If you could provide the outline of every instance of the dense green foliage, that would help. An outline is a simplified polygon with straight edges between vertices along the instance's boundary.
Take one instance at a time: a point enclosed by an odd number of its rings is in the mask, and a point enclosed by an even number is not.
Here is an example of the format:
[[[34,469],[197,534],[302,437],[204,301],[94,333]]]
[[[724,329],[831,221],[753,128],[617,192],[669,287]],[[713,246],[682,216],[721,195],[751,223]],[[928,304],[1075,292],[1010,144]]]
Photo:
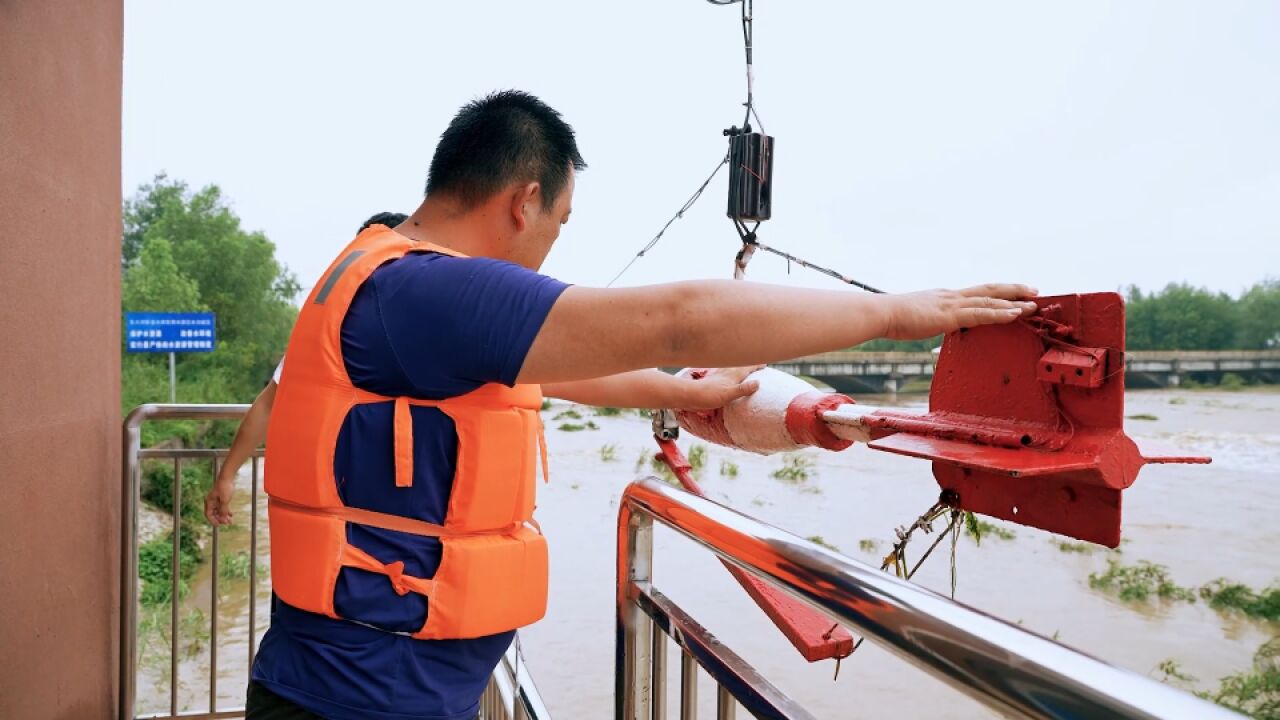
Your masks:
[[[1237,299],[1223,293],[1215,293],[1185,284],[1170,284],[1157,293],[1144,293],[1136,288],[1129,288],[1126,305],[1127,347],[1132,350],[1193,350],[1260,349],[1280,346],[1280,281],[1272,279],[1256,284]]]
[[[1181,283],[1170,284],[1160,291],[1146,292],[1133,286],[1126,290],[1126,318],[1127,350],[1193,350],[1264,349],[1280,347],[1280,279],[1267,279],[1254,285],[1238,297]],[[942,337],[913,341],[874,340],[853,348],[860,351],[926,351],[940,346]]]
[[[140,601],[144,607],[164,605],[172,601],[172,573],[173,541],[171,532],[162,537],[139,546],[138,574],[142,582]],[[188,582],[203,559],[203,553],[193,533],[184,531],[179,536],[179,581],[177,585],[179,599],[184,597],[188,590]]]

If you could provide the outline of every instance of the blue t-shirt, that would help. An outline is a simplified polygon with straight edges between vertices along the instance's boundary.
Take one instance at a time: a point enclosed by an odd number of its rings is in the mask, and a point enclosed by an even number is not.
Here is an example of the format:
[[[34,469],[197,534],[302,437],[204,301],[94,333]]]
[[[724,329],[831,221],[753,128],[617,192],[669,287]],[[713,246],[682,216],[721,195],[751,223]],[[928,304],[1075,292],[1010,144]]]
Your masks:
[[[356,293],[342,326],[342,351],[348,374],[356,386],[377,394],[435,400],[459,396],[491,381],[513,386],[531,344],[566,284],[510,263],[484,258],[456,258],[435,254],[411,254],[378,268]],[[271,623],[254,664],[252,678],[271,691],[319,715],[336,720],[469,720],[478,712],[478,699],[491,673],[513,638],[511,632],[475,639],[440,641],[419,640],[403,635],[423,627],[428,600],[414,592],[399,596],[384,575],[343,567],[337,583],[334,605],[340,614],[382,629],[310,613],[274,599]],[[436,524],[444,522],[453,478],[458,436],[451,420],[436,408],[411,407],[414,443],[414,474],[411,488],[395,486],[391,403],[356,405],[347,417],[339,435],[334,464],[340,497],[347,506],[405,515]],[[404,561],[406,574],[430,579],[442,556],[440,540],[348,523],[348,541],[383,562]]]

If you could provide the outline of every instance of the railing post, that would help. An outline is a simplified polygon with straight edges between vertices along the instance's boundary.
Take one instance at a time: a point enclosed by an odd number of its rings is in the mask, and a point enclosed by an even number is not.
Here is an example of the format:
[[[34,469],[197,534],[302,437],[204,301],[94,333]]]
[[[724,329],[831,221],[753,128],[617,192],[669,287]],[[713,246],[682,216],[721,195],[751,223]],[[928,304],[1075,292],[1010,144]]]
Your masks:
[[[650,621],[652,638],[651,655],[652,720],[666,720],[667,689],[667,637],[664,630],[655,622]]]
[[[632,584],[650,582],[652,577],[652,518],[642,513],[634,513],[625,501],[620,508],[618,548],[618,571],[616,597],[615,720],[652,720],[652,622],[631,597]]]
[[[681,720],[695,720],[697,713],[697,699],[698,665],[696,659],[686,650],[681,650],[681,707],[680,716]]]
[[[140,408],[129,415],[123,427],[122,458],[121,550],[119,667],[120,683],[118,691],[118,720],[133,720],[136,694],[137,572],[137,540],[136,535],[138,495],[138,453],[140,446],[140,425],[145,416]]]

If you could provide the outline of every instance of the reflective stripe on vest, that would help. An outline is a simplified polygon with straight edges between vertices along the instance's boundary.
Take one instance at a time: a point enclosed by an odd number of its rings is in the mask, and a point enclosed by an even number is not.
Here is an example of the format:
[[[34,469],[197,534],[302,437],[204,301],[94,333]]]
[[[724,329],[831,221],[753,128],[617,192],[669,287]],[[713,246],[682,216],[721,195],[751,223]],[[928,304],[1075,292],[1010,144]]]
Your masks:
[[[434,245],[415,243],[384,227],[374,226],[361,233],[327,269],[324,280],[302,307],[289,342],[289,357],[275,400],[268,432],[265,486],[269,496],[273,588],[283,601],[301,609],[338,618],[333,602],[337,580],[344,566],[385,576],[399,596],[412,592],[428,597],[427,621],[413,636],[426,639],[473,638],[509,630],[534,622],[545,613],[547,586],[547,546],[532,517],[538,465],[546,478],[546,449],[540,412],[542,397],[538,386],[488,384],[460,397],[438,400],[382,396],[356,388],[348,377],[341,353],[341,324],[358,289],[378,267],[411,252],[456,253]],[[444,523],[437,525],[413,518],[345,506],[338,495],[333,460],[339,432],[352,407],[374,403],[392,403],[394,470],[394,487],[409,488],[413,486],[413,451],[412,406],[433,407],[452,419],[458,438],[455,473]],[[400,560],[385,563],[347,542],[347,523],[441,539],[441,561],[433,578],[407,576]],[[361,478],[347,478],[345,482],[370,482]],[[367,452],[385,452],[385,444]],[[369,625],[363,617],[347,619]]]

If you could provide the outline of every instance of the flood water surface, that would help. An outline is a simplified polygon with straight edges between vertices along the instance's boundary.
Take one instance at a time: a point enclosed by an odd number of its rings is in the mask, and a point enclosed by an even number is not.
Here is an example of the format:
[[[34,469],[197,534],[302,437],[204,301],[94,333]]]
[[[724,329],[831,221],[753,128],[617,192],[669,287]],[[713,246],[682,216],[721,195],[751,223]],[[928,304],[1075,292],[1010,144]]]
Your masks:
[[[1159,678],[1158,664],[1173,658],[1199,689],[1215,689],[1219,678],[1249,667],[1254,650],[1276,632],[1273,626],[1185,601],[1122,602],[1089,586],[1089,574],[1106,570],[1109,560],[1130,564],[1145,560],[1166,566],[1176,584],[1195,588],[1222,576],[1261,589],[1280,579],[1280,533],[1272,522],[1280,502],[1280,393],[1156,391],[1127,393],[1128,433],[1215,459],[1210,466],[1149,466],[1124,496],[1124,540],[1119,551],[1068,552],[1047,533],[993,520],[1014,537],[961,538],[957,548],[957,601],[1131,670]],[[614,646],[615,533],[619,500],[626,483],[650,470],[636,470],[637,461],[653,453],[648,419],[634,414],[591,418],[599,430],[560,431],[559,405],[546,413],[551,457],[551,483],[540,488],[538,517],[552,547],[551,596],[547,618],[520,633],[530,669],[554,717],[571,719],[612,717]],[[655,536],[654,584],[730,647],[820,718],[989,718],[992,712],[869,642],[844,663],[837,680],[832,662],[806,664],[710,554],[660,527]],[[708,446],[700,479],[710,498],[803,537],[817,537],[854,559],[878,566],[897,525],[911,523],[939,494],[927,462],[856,446],[842,453],[804,452],[813,463],[807,479],[787,483],[770,476],[784,461]],[[247,672],[248,582],[223,579],[220,587],[218,695],[222,706],[241,705]],[[187,654],[180,668],[180,705],[192,710],[208,707],[207,649]],[[139,710],[168,708],[167,663],[146,662],[140,678]],[[942,594],[950,591],[949,553],[937,552],[914,580]],[[183,612],[210,605],[210,569],[205,567]],[[263,573],[258,591],[258,636],[267,621],[268,578]],[[223,533],[223,552],[247,548],[248,531]],[[715,692],[704,675],[699,697],[709,713]],[[926,545],[917,540],[909,551],[913,560]],[[678,668],[676,647],[670,647],[668,665]],[[266,532],[257,540],[266,566]],[[925,399],[904,397],[899,402],[923,404]]]

